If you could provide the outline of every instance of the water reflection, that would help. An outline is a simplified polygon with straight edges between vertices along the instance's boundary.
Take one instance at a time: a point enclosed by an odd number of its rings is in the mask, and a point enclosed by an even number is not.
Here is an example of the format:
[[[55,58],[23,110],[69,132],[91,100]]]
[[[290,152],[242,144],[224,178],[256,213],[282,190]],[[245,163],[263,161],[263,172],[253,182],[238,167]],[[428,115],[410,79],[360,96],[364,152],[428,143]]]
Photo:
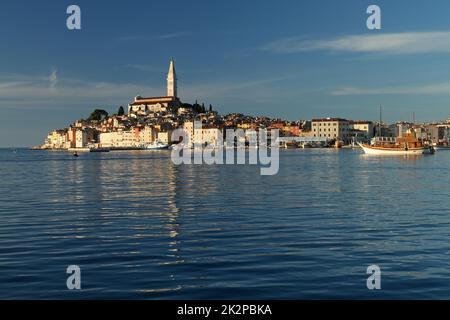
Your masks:
[[[386,289],[382,297],[409,297],[414,291],[441,298],[448,297],[449,284],[442,280],[447,278],[450,265],[447,236],[450,225],[449,202],[450,154],[422,157],[395,158],[368,157],[352,150],[287,150],[281,152],[279,175],[262,177],[257,166],[241,166],[173,165],[168,152],[113,152],[106,154],[83,154],[77,159],[66,153],[36,153],[0,154],[3,181],[0,185],[0,240],[0,259],[2,266],[0,297],[64,297],[68,294],[61,288],[61,271],[70,264],[78,264],[82,267],[87,290],[78,298],[279,298],[364,297],[368,295],[360,279],[369,263],[382,265]],[[26,288],[17,284],[27,278]]]

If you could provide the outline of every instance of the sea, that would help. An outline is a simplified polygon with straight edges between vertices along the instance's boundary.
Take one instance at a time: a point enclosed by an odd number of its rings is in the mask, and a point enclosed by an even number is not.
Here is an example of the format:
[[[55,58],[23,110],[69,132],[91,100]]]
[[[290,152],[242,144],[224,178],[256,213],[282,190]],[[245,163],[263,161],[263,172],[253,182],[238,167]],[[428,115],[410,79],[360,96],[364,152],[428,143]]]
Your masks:
[[[261,176],[259,165],[175,165],[171,160],[170,151],[121,151],[105,153],[81,153],[76,158],[69,152],[20,149],[0,149],[0,299],[450,299],[450,151],[437,151],[435,155],[412,156],[366,156],[361,150],[341,149],[280,149],[279,173],[271,176]],[[371,277],[370,266],[379,268],[379,289],[367,287]],[[69,266],[78,266],[80,289],[69,289],[68,283],[74,279]]]

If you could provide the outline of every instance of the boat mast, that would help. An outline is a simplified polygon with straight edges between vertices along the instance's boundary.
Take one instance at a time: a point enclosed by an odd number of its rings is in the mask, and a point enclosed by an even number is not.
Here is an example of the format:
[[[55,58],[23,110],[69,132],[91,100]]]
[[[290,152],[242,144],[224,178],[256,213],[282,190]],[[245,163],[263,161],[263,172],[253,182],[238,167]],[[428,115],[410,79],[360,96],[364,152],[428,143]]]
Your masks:
[[[382,114],[382,108],[380,104],[379,113],[380,118],[379,121],[379,130],[378,134],[379,132],[379,136],[381,139],[381,130]]]

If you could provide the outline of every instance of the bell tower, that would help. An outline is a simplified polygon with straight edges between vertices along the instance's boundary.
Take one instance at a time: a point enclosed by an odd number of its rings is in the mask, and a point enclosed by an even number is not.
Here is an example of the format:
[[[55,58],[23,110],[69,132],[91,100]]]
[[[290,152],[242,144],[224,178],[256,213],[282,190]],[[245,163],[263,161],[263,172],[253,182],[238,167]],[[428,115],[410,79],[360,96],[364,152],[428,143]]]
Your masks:
[[[174,60],[172,59],[171,58],[170,62],[168,74],[167,79],[167,96],[172,97],[177,97],[177,79],[174,64]]]

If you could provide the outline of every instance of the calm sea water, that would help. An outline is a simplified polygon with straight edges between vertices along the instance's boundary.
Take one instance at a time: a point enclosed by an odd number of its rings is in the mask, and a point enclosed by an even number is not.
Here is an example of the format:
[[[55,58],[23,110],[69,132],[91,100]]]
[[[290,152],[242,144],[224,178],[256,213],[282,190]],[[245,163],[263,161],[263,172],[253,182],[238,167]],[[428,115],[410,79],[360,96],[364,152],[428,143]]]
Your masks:
[[[173,166],[168,152],[113,152],[102,154],[84,154],[75,159],[70,153],[3,149],[0,153],[0,298],[63,299],[105,298],[146,299],[243,299],[399,298],[450,298],[450,152],[441,151],[432,156],[410,157],[369,157],[356,150],[281,150],[279,175],[259,176],[259,167],[247,165],[224,166],[193,165]],[[82,291],[69,291],[66,287],[66,267],[73,264],[81,267]],[[366,267],[373,264],[379,265],[382,273],[381,291],[369,291],[366,287]]]

